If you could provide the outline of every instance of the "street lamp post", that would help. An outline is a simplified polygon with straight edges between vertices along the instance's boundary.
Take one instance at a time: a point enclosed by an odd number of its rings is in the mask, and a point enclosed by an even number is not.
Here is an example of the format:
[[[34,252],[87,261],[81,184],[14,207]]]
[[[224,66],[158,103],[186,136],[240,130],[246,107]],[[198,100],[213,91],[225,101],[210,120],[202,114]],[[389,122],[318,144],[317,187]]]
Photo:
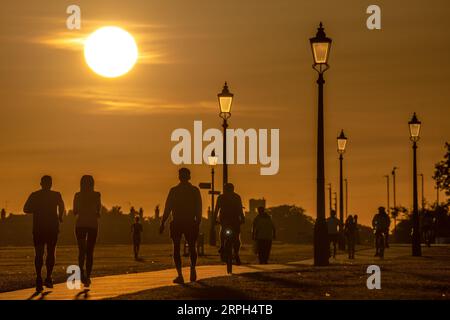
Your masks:
[[[386,181],[387,185],[386,183],[387,197],[387,208],[388,216],[391,216],[390,207],[390,192],[389,179],[389,175],[385,175]],[[394,209],[395,211],[395,208]]]
[[[393,206],[395,212],[397,210],[396,201],[396,169],[397,171],[398,167],[394,166],[392,171],[392,175],[393,191]]]
[[[416,115],[414,112],[412,119],[409,121],[410,139],[413,143],[413,211],[412,222],[413,226],[412,233],[412,256],[421,256],[421,249],[419,225],[418,199],[417,180],[417,155],[416,157],[417,149],[417,143],[420,138],[419,136],[421,124]]]
[[[344,179],[345,187],[345,217],[347,220],[348,214],[348,179],[346,179],[348,178]]]
[[[421,173],[420,175],[421,177],[421,205],[422,213],[424,213],[425,208],[425,204],[424,187],[424,174]]]
[[[218,157],[215,155],[215,151],[214,149],[209,157],[208,155],[208,162],[211,167],[211,191],[210,189],[211,197],[211,202],[210,223],[210,231],[209,242],[211,246],[215,246],[216,244],[216,232],[215,225],[216,223],[214,218],[213,220],[215,208],[214,207],[214,198],[215,192],[214,179],[215,173],[214,168],[218,161]]]
[[[330,183],[328,184],[329,200],[329,209],[330,213],[330,217],[333,210],[332,192],[332,184]]]
[[[218,94],[219,105],[220,109],[220,116],[223,120],[223,125],[222,123],[223,131],[223,186],[228,182],[228,174],[226,144],[227,144],[226,135],[226,131],[228,127],[228,123],[227,121],[231,116],[231,111],[232,103],[234,95],[230,92],[226,81],[225,83],[222,92]]]
[[[340,134],[337,138],[337,142],[339,157],[340,166],[339,185],[340,190],[339,199],[339,208],[340,222],[339,250],[345,250],[345,240],[343,226],[344,228],[344,214],[343,191],[343,155],[345,152],[347,142],[347,138],[342,129]]]
[[[324,134],[323,89],[324,82],[323,73],[329,68],[328,59],[332,40],[326,36],[321,22],[315,37],[310,38],[310,43],[314,60],[313,69],[318,72],[318,124],[317,157],[317,178],[316,205],[317,215],[314,230],[314,264],[317,266],[324,266],[329,265],[329,249],[328,238],[325,214],[325,196],[324,151]]]

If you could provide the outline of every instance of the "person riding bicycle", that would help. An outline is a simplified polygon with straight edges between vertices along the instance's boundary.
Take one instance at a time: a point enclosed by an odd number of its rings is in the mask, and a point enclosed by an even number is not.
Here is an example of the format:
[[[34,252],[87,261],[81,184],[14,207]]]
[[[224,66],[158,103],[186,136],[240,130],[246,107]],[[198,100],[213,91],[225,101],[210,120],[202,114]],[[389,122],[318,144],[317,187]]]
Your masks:
[[[245,221],[241,197],[236,193],[234,191],[234,185],[230,183],[224,184],[224,192],[218,197],[213,218],[213,221],[217,220],[221,227],[220,235],[221,241],[221,246],[219,251],[221,255],[222,260],[224,260],[223,254],[224,250],[223,249],[226,237],[225,231],[228,229],[232,231],[234,257],[237,265],[241,264],[239,253],[241,244],[240,239],[240,227]]]
[[[376,241],[376,251],[375,256],[380,256],[381,254],[380,245],[378,241],[377,241],[380,236],[384,238],[385,240],[386,236],[389,232],[390,219],[386,212],[385,208],[383,207],[379,207],[378,209],[378,213],[373,217],[372,224],[375,233]],[[384,242],[383,245],[384,247]]]

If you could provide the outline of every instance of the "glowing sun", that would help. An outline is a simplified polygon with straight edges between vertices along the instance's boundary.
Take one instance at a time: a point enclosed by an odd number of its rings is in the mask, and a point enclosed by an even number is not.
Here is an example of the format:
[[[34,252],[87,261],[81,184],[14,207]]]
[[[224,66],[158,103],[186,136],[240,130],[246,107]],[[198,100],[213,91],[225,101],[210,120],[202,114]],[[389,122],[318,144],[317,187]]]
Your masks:
[[[106,26],[98,29],[87,37],[84,47],[84,54],[86,62],[91,69],[96,73],[104,77],[113,78],[118,77],[125,74],[132,69],[136,62],[138,57],[138,49],[133,36],[126,31],[118,27],[110,26]]]

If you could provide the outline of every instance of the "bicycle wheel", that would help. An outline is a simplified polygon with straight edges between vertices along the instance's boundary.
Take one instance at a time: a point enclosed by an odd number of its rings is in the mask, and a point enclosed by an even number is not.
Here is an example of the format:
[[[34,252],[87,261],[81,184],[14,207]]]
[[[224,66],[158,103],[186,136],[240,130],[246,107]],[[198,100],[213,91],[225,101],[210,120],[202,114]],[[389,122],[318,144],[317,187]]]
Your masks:
[[[227,268],[227,273],[230,274],[232,273],[232,247],[231,242],[228,238],[225,244],[225,252]]]
[[[385,239],[384,235],[380,235],[379,238],[379,246],[380,254],[380,258],[384,258],[385,241]]]

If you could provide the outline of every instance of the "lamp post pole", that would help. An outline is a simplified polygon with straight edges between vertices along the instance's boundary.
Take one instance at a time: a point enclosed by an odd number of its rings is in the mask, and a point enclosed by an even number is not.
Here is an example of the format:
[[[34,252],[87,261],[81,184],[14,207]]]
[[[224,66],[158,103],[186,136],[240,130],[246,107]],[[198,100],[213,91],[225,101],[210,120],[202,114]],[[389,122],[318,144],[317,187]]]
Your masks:
[[[339,231],[339,250],[345,250],[344,224],[344,208],[343,175],[343,154],[344,154],[347,142],[347,138],[342,129],[340,134],[337,138],[337,148],[339,155],[339,163],[340,167],[339,180],[339,214],[340,218]]]
[[[317,153],[317,182],[316,197],[317,216],[314,231],[314,264],[317,266],[325,266],[329,264],[329,254],[328,252],[329,248],[325,212],[325,189],[324,166],[324,131],[323,98],[323,88],[324,82],[323,73],[319,73],[317,82],[318,86],[318,130]]]
[[[397,207],[396,204],[396,171],[398,168],[394,166],[393,170],[392,171],[392,175],[393,191],[393,205],[395,211]]]
[[[348,214],[348,179],[344,179],[345,185],[345,217],[347,220]]]
[[[340,166],[340,171],[339,186],[340,190],[339,199],[339,208],[340,222],[340,226],[339,230],[340,232],[339,245],[339,249],[341,250],[345,250],[345,242],[343,226],[344,226],[344,215],[343,194],[343,156],[341,153],[339,158]]]
[[[211,198],[211,204],[210,221],[210,225],[209,242],[211,246],[215,246],[216,244],[216,227],[215,229],[216,222],[214,201],[215,189],[215,172],[214,168],[218,161],[218,157],[215,155],[215,151],[214,149],[209,157],[208,155],[208,162],[211,167],[211,186],[210,190]]]
[[[228,182],[228,175],[227,156],[227,137],[226,133],[228,126],[227,118],[226,120],[224,117],[222,126],[223,128],[223,185],[227,184]]]
[[[316,36],[310,39],[310,43],[314,61],[313,67],[318,73],[317,86],[318,84],[318,110],[317,143],[317,174],[316,205],[317,215],[314,228],[314,265],[319,266],[324,266],[329,265],[329,247],[325,213],[325,185],[324,162],[324,121],[323,98],[323,87],[325,82],[323,74],[329,67],[328,63],[328,58],[332,40],[326,37],[322,23],[320,23]]]
[[[417,143],[415,140],[413,143],[413,221],[412,244],[412,256],[421,256],[421,251],[419,225],[418,199],[417,176]]]
[[[331,212],[333,211],[333,207],[332,194],[332,186],[330,182],[328,185],[329,201],[329,210],[330,212],[329,213],[331,217]]]
[[[419,136],[421,123],[417,118],[415,112],[409,124],[410,130],[410,138],[413,143],[413,200],[413,211],[412,222],[413,226],[412,231],[412,256],[421,256],[420,229],[419,231],[420,224],[419,220],[418,203],[418,198],[417,175],[417,141],[419,140]]]
[[[424,174],[420,174],[421,178],[421,207],[423,213],[425,209],[425,205],[424,188]]]
[[[387,193],[387,211],[389,216],[391,216],[390,211],[390,198],[389,181],[389,175],[385,175],[386,179],[386,183],[387,183],[386,187]],[[395,208],[394,209],[395,211]]]
[[[215,246],[216,244],[216,238],[215,219],[213,219],[214,215],[215,208],[214,205],[215,205],[214,200],[214,194],[215,190],[214,185],[214,176],[215,174],[214,167],[212,167],[211,172],[211,212],[210,231],[210,238],[209,236],[211,246]]]
[[[232,103],[234,95],[229,90],[227,82],[226,81],[223,87],[222,92],[217,95],[218,96],[220,111],[220,117],[224,120],[222,125],[223,129],[223,149],[222,153],[223,157],[223,185],[228,184],[228,178],[227,155],[227,136],[226,131],[227,133],[228,124],[227,119],[231,118],[231,111]]]

